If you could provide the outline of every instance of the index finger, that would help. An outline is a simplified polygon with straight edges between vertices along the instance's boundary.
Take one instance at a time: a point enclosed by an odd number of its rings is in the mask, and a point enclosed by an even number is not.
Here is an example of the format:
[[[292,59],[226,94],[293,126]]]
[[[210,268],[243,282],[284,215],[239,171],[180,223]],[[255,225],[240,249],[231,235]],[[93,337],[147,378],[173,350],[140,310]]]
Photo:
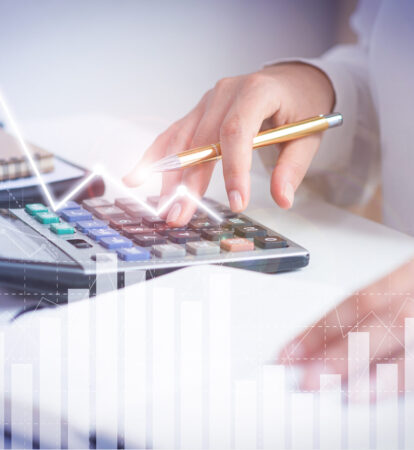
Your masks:
[[[240,212],[245,209],[249,201],[250,193],[250,173],[253,139],[259,131],[264,119],[276,113],[280,105],[277,100],[277,94],[271,84],[267,82],[266,78],[259,74],[255,74],[247,77],[236,100],[228,112],[223,122],[220,132],[220,137],[224,179],[231,209],[235,212]]]

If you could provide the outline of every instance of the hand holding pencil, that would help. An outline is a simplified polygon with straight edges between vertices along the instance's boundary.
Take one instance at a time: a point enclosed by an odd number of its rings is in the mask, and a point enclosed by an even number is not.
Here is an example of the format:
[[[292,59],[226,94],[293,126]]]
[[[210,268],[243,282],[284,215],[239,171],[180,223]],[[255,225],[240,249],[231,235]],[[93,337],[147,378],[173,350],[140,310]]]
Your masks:
[[[195,195],[202,196],[206,190],[214,167],[214,160],[222,157],[225,183],[231,209],[239,213],[247,207],[250,195],[250,168],[253,148],[276,142],[284,142],[271,178],[271,194],[281,208],[289,208],[293,203],[295,191],[301,182],[320,144],[322,130],[342,123],[340,114],[320,116],[321,112],[331,111],[334,105],[334,92],[330,81],[324,73],[310,65],[299,63],[288,63],[270,67],[256,73],[219,81],[214,88],[206,93],[199,103],[191,112],[171,126],[157,138],[131,173],[123,179],[129,187],[141,184],[140,173],[143,167],[151,167],[155,171],[164,170],[160,203],[165,202],[175,191],[178,185],[183,184]],[[194,204],[187,199],[180,199],[167,211],[167,222],[180,227],[189,221],[195,209]],[[258,134],[265,119],[276,129]]]

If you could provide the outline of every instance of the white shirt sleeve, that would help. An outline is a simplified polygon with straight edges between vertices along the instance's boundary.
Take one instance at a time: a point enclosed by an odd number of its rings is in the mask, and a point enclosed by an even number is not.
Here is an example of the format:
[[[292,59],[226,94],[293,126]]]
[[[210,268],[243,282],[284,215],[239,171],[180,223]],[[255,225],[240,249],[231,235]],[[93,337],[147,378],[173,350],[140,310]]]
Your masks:
[[[319,59],[294,59],[317,67],[328,75],[333,85],[336,97],[334,110],[343,114],[344,122],[342,126],[328,131],[324,134],[321,145],[308,173],[308,180],[312,186],[322,193],[326,199],[340,205],[363,203],[370,198],[378,186],[379,174],[379,137],[377,119],[370,85],[369,62],[369,48],[371,32],[374,25],[379,2],[375,0],[364,0],[359,2],[357,9],[351,19],[351,24],[358,37],[358,43],[354,45],[340,45],[332,48]]]

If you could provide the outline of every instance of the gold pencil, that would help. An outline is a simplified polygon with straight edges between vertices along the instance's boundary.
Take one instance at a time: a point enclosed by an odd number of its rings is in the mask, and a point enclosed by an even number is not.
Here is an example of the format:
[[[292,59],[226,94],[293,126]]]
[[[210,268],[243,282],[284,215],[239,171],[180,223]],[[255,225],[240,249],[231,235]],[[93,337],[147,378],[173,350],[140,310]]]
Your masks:
[[[343,117],[339,112],[326,115],[320,115],[297,122],[285,125],[259,133],[253,140],[253,149],[301,138],[330,128],[342,125],[343,121]],[[164,157],[151,165],[148,170],[155,172],[163,172],[182,169],[190,166],[219,159],[222,157],[221,152],[220,143],[216,143],[201,147],[190,149],[177,154]]]

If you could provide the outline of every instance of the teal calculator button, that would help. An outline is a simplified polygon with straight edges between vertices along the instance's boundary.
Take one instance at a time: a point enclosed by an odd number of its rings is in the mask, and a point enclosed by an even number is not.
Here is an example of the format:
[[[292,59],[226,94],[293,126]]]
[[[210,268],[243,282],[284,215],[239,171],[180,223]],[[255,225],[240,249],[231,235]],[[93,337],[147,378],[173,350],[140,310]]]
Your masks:
[[[48,212],[48,208],[42,204],[40,203],[35,203],[31,204],[26,204],[25,206],[25,210],[28,214],[33,215],[34,215],[41,212]]]
[[[52,223],[50,227],[51,231],[58,235],[70,234],[74,234],[75,233],[75,229],[73,227],[66,223]]]
[[[35,217],[40,223],[44,224],[59,223],[60,220],[58,216],[53,213],[49,212],[38,212],[40,213],[36,213]]]

